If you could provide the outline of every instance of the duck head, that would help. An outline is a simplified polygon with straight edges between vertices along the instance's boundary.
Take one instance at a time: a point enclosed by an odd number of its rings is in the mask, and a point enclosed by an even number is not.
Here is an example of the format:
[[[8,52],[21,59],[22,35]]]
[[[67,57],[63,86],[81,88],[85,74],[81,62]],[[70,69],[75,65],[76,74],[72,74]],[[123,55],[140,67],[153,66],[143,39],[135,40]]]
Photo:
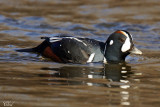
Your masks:
[[[135,54],[142,54],[142,52],[134,46],[133,39],[132,40],[132,35],[128,32],[124,30],[119,30],[115,32],[110,35],[105,44],[104,55],[107,61],[107,62],[111,63],[109,62],[124,62],[127,55],[132,54],[130,53]]]

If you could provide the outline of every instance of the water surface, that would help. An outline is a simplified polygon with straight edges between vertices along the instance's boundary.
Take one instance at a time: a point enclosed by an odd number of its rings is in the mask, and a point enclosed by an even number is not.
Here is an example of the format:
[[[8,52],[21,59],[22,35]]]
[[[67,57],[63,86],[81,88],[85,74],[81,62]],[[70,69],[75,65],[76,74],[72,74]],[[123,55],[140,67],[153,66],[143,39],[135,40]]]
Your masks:
[[[159,18],[160,2],[157,0],[136,1],[104,0],[93,1],[87,0],[50,0],[1,0],[0,3],[0,77],[0,105],[3,106],[3,101],[11,101],[15,107],[41,106],[45,107],[49,106],[54,107],[93,107],[91,106],[99,107],[118,106],[153,107],[160,106],[160,46],[160,16]],[[119,29],[126,30],[132,34],[135,43],[138,48],[143,51],[143,55],[139,56],[129,55],[126,60],[126,64],[117,65],[113,64],[109,64],[105,65],[101,63],[87,64],[61,64],[45,59],[38,55],[33,53],[19,53],[14,50],[21,48],[28,48],[36,46],[43,41],[39,37],[46,36],[54,36],[62,33],[71,35],[91,38],[102,41],[105,41],[112,32]]]

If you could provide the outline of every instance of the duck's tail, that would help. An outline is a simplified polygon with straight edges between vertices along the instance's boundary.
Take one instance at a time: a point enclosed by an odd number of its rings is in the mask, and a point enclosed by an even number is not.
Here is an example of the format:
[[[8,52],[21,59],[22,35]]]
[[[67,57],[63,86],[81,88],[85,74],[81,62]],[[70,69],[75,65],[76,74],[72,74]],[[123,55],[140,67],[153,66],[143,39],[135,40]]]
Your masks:
[[[34,48],[30,48],[22,49],[15,50],[18,52],[33,52],[42,53],[46,47],[50,45],[49,40],[49,38],[47,37],[43,37],[40,39],[45,39],[41,44]]]
[[[36,52],[34,48],[29,48],[25,49],[19,49],[15,51],[19,52]]]

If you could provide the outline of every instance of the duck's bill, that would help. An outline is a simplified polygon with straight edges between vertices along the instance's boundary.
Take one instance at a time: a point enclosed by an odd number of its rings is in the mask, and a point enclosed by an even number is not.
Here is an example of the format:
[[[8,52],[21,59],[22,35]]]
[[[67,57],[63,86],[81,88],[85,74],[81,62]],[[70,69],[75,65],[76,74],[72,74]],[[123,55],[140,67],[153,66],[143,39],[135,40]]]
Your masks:
[[[134,46],[130,52],[130,53],[134,54],[138,54],[141,55],[142,53],[142,51],[141,51]]]

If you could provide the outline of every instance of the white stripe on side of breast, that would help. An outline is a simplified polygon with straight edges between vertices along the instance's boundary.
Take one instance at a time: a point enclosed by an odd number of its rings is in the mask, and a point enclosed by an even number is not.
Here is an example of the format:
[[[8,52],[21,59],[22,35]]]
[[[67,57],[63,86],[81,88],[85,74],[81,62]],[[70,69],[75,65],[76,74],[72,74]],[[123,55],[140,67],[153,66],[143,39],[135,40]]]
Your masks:
[[[92,53],[87,61],[87,63],[92,62],[94,58],[95,54],[96,53]]]

